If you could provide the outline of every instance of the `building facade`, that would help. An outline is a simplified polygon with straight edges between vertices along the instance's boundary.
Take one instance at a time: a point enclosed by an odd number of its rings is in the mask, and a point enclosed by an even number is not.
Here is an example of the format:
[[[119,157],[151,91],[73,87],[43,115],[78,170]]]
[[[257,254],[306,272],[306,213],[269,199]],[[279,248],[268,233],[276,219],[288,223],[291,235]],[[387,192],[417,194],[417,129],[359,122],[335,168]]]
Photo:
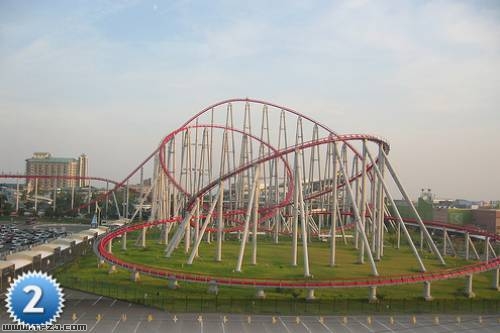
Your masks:
[[[88,186],[89,181],[85,179],[72,179],[67,177],[86,177],[88,174],[88,158],[84,153],[77,158],[69,158],[53,157],[50,153],[44,152],[35,152],[32,157],[26,160],[26,175],[31,176],[37,175],[42,176],[61,177],[59,178],[48,178],[28,179],[27,184],[28,192],[34,191],[36,185],[38,191],[46,191],[58,188],[83,187]]]
[[[77,166],[78,176],[83,177],[89,176],[88,175],[88,158],[85,154],[81,154],[78,158],[77,163],[78,161],[78,168]],[[89,185],[89,180],[85,179],[79,179],[77,182],[77,186],[80,187],[85,187]]]
[[[473,223],[483,229],[500,234],[500,210],[492,209],[479,209],[475,210],[472,210],[472,215]]]

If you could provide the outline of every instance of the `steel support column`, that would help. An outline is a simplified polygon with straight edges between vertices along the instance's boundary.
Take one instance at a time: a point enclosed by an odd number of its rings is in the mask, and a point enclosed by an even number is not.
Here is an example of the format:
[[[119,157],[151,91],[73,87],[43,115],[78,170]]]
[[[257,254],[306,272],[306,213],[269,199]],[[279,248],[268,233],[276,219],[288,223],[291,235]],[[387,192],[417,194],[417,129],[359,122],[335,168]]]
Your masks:
[[[360,229],[363,242],[364,242],[367,253],[371,267],[372,273],[375,276],[379,276],[378,271],[372,255],[368,240],[362,224],[361,223],[361,219],[360,214],[358,208],[356,204],[354,195],[348,180],[349,179],[343,165],[339,158],[339,155],[336,143],[334,143],[335,154],[337,155],[337,159],[339,163],[341,172],[345,180],[345,187],[353,205],[354,214],[356,223]]]
[[[254,178],[247,209],[244,227],[243,236],[241,240],[240,248],[239,252],[238,259],[235,271],[237,272],[241,272],[242,265],[245,248],[248,239],[249,229],[249,225],[251,214],[253,207],[253,202],[256,198],[256,190],[258,185],[259,173],[259,166],[255,166]]]

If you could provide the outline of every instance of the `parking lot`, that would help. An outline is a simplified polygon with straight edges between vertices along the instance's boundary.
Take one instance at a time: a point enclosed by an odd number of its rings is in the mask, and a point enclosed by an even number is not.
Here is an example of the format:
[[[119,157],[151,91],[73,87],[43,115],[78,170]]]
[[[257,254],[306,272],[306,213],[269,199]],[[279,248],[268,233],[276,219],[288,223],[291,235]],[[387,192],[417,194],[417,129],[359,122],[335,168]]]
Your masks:
[[[7,223],[3,224],[0,224],[0,258],[11,252],[16,252],[27,249],[31,246],[44,243],[58,237],[65,237],[68,233],[64,227],[52,227],[36,226],[19,223]]]
[[[175,314],[113,299],[66,289],[66,298],[65,307],[61,318],[57,323],[66,324],[87,324],[87,332],[198,332],[202,333],[223,332],[281,332],[286,333],[305,332],[344,332],[348,333],[357,332],[396,332],[419,333],[458,332],[500,332],[500,315],[481,316],[471,315],[397,315],[391,316],[387,315],[373,316],[368,315],[344,316],[289,316],[214,314]],[[3,306],[0,310],[0,323],[11,323]]]

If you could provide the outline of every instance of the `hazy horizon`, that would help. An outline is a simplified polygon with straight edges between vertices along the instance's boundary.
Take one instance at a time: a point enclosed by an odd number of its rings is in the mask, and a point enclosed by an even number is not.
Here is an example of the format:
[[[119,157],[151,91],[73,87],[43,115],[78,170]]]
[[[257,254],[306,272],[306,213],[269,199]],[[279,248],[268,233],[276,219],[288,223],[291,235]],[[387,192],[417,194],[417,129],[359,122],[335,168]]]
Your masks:
[[[500,4],[496,1],[353,1],[291,1],[234,3],[230,1],[217,1],[201,4],[189,1],[158,2],[154,1],[0,1],[0,107],[1,113],[0,172],[24,172],[26,159],[37,151],[48,151],[54,156],[75,157],[86,152],[90,163],[90,174],[120,180],[156,148],[162,138],[204,107],[227,98],[248,97],[264,100],[292,108],[310,116],[340,133],[369,133],[387,138],[391,144],[390,157],[411,197],[416,198],[422,188],[430,188],[439,197],[478,200],[500,200],[500,124]]]

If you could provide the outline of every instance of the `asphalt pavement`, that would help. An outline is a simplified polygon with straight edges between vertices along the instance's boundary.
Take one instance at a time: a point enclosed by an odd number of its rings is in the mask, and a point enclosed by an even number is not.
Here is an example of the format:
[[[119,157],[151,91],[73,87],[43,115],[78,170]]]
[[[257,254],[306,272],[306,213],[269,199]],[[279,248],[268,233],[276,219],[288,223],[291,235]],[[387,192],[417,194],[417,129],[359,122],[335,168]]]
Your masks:
[[[205,314],[189,313],[177,314],[96,295],[65,289],[65,306],[61,317],[57,322],[63,324],[87,324],[87,332],[187,332],[210,333],[220,332],[224,333],[235,332],[270,332],[296,333],[321,332],[331,333],[344,332],[348,333],[359,332],[396,332],[419,333],[458,332],[500,332],[500,314],[484,316],[472,315],[432,315],[424,314],[391,316],[387,315],[325,316],[285,316],[226,314],[221,313]],[[0,323],[12,323],[3,305],[0,310]]]

